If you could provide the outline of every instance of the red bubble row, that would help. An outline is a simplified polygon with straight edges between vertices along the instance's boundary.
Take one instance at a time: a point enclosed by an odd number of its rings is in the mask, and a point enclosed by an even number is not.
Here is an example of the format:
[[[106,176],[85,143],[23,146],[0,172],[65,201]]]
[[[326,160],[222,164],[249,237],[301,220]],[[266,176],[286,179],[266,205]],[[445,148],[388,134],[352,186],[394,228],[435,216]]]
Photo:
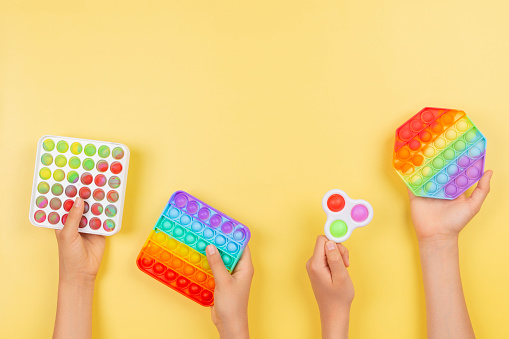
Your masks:
[[[91,218],[89,222],[85,216],[82,216],[79,224],[79,228],[83,228],[89,225],[92,230],[98,230],[101,226],[108,232],[112,232],[115,228],[115,224],[112,219],[108,219],[103,222],[98,218],[96,217]],[[60,215],[56,212],[52,212],[47,216],[49,224],[55,225],[59,223],[65,224],[68,217],[67,213],[60,218]],[[43,210],[39,210],[35,212],[34,217],[37,222],[40,223],[44,222],[46,219],[46,214]]]
[[[161,282],[178,292],[196,302],[204,306],[209,306],[213,305],[213,291],[204,288],[186,278],[159,262],[142,253],[139,254],[137,261],[138,268],[144,272]]]

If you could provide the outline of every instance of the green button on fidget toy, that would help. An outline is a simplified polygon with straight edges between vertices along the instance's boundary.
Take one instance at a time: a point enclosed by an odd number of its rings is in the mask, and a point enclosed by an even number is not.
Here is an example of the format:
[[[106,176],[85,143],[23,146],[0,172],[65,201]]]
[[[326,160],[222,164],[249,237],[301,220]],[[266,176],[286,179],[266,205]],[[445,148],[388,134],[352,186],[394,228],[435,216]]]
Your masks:
[[[349,198],[347,194],[341,190],[337,189],[333,189],[325,194],[322,201],[322,206],[327,216],[327,220],[324,228],[325,234],[328,239],[339,243],[348,239],[355,228],[365,226],[370,223],[373,218],[373,208],[366,200],[356,200]]]

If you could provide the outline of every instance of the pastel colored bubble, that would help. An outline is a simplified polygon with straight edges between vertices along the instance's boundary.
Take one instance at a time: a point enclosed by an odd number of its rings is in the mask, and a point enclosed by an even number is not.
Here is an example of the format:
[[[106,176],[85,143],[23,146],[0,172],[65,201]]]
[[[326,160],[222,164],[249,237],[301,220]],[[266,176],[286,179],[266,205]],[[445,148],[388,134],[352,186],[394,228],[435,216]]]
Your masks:
[[[428,146],[424,148],[423,151],[424,156],[427,156],[425,157],[430,158],[434,156],[435,152],[434,148],[429,146]]]
[[[44,165],[48,166],[52,164],[53,160],[53,156],[51,154],[47,153],[46,153],[41,156],[41,163]]]
[[[206,281],[207,277],[207,275],[203,272],[198,271],[195,276],[197,282],[202,282]]]
[[[91,144],[87,144],[84,149],[84,153],[88,156],[92,156],[95,155],[96,151],[96,149],[95,145]]]
[[[57,146],[57,151],[61,153],[66,153],[69,148],[69,146],[67,142],[63,140],[62,140],[58,142],[56,148]]]
[[[58,155],[55,159],[55,164],[59,167],[63,167],[67,164],[67,160],[65,156],[63,155]]]
[[[180,221],[182,225],[186,225],[190,224],[191,220],[191,218],[187,215],[183,215],[180,220]]]
[[[75,186],[71,185],[70,185],[66,187],[65,192],[66,196],[70,198],[72,198],[76,196],[77,192],[77,188]]]
[[[171,263],[171,266],[177,269],[181,267],[182,267],[183,263],[183,261],[179,258],[175,257],[175,259],[174,257]]]
[[[74,169],[78,169],[79,168],[81,164],[81,160],[78,157],[74,156],[69,159],[69,164],[70,168]]]
[[[180,246],[177,251],[177,255],[178,253],[179,257],[184,258],[188,256],[189,252],[189,248],[185,246]]]
[[[111,217],[115,217],[117,213],[117,210],[115,206],[113,205],[107,205],[105,209],[105,212],[106,216]]]
[[[79,174],[75,171],[69,171],[67,175],[67,181],[70,183],[77,183],[79,179]]]
[[[422,177],[418,175],[414,175],[410,180],[411,185],[416,186],[416,187],[421,185],[422,183]]]
[[[98,174],[95,178],[94,181],[96,186],[101,187],[105,185],[107,181],[106,177],[102,174]]]
[[[479,177],[480,175],[481,174],[479,169],[475,167],[471,167],[467,169],[466,173],[467,177],[471,179],[475,179]]]
[[[459,166],[464,168],[468,166],[469,165],[471,160],[467,156],[463,156],[458,159],[458,164]]]
[[[95,189],[93,192],[93,199],[97,201],[102,201],[105,197],[105,192],[101,189]]]
[[[177,237],[182,237],[184,234],[184,229],[181,227],[175,227],[174,232],[173,230],[173,234]]]
[[[443,154],[444,158],[449,161],[454,159],[455,158],[455,154],[454,150],[450,149],[448,149],[443,152]]]
[[[359,223],[364,221],[368,218],[369,214],[367,207],[361,204],[358,204],[353,207],[351,212],[351,216],[354,221]]]
[[[52,194],[58,196],[62,194],[63,192],[63,186],[61,184],[57,183],[56,183],[52,185],[51,190]]]
[[[246,235],[244,230],[240,229],[237,229],[233,234],[234,239],[238,241],[240,241],[244,239]]]
[[[106,172],[108,169],[108,165],[107,161],[103,160],[99,160],[97,163],[96,168],[99,172]]]
[[[441,173],[437,175],[436,179],[437,183],[442,184],[444,184],[448,182],[448,178],[447,174],[443,173]]]
[[[455,140],[457,136],[457,134],[455,130],[453,129],[448,129],[445,134],[445,137],[449,140]]]
[[[50,189],[50,188],[49,184],[45,182],[42,182],[38,184],[37,189],[39,193],[44,194],[48,193]]]
[[[446,140],[440,137],[438,138],[434,141],[434,145],[437,149],[441,149],[445,148],[447,142],[446,141]]]
[[[452,176],[456,175],[459,171],[459,170],[458,166],[457,166],[453,164],[447,167],[447,173]]]
[[[461,187],[465,187],[468,183],[468,178],[464,175],[459,175],[461,176],[457,177],[455,181],[458,186]]]
[[[231,242],[229,242],[227,246],[227,251],[233,254],[237,253],[238,247],[235,243]]]
[[[412,159],[412,163],[416,166],[421,166],[424,160],[424,157],[422,155],[418,154],[414,155]]]
[[[454,122],[454,118],[450,113],[446,113],[442,115],[440,120],[441,120],[442,123],[446,125],[450,125]]]
[[[173,256],[168,252],[163,250],[160,255],[159,258],[161,261],[166,262],[170,261],[171,260]]]
[[[416,139],[412,139],[408,144],[409,148],[413,151],[414,151],[418,150],[421,146],[421,143]]]
[[[207,287],[211,289],[212,291],[215,287],[215,283],[214,279],[209,279],[207,282]]]
[[[464,150],[466,147],[466,143],[462,140],[458,140],[454,145],[455,150],[460,152]]]
[[[72,207],[74,203],[74,201],[70,199],[67,199],[63,204],[64,210],[68,212],[69,212]]]
[[[52,198],[50,202],[50,208],[54,210],[57,210],[61,208],[62,204],[61,200],[57,198]]]
[[[217,235],[215,239],[215,241],[216,245],[221,246],[225,244],[226,243],[226,239],[225,237],[221,235]]]
[[[204,252],[207,245],[207,243],[202,240],[198,240],[196,244],[196,249],[201,252]]]
[[[421,118],[424,122],[429,123],[432,121],[433,121],[434,117],[433,113],[430,111],[425,111],[421,113]]]
[[[80,221],[79,228],[83,228],[86,227],[88,223],[88,219],[84,216],[83,215]]]
[[[71,153],[75,155],[79,155],[82,151],[83,147],[82,146],[79,142],[75,142],[71,144],[70,149]]]
[[[119,198],[119,194],[116,191],[112,190],[107,193],[107,198],[108,202],[112,203],[117,202]]]
[[[192,234],[190,233],[186,235],[184,240],[186,244],[190,245],[195,243],[197,238]]]
[[[337,194],[333,194],[328,198],[327,203],[328,208],[333,212],[339,212],[343,209],[345,205],[345,201],[343,197],[341,195]]]
[[[112,157],[117,160],[123,159],[124,153],[123,149],[119,147],[115,147],[112,151]]]
[[[160,226],[162,229],[167,231],[171,229],[173,226],[172,222],[169,222],[171,221],[165,219],[161,222]]]
[[[60,217],[58,213],[56,212],[51,212],[48,216],[48,222],[53,225],[57,224],[60,220]]]
[[[36,206],[40,208],[44,208],[48,205],[48,201],[46,197],[42,196],[40,196],[36,198]]]
[[[87,159],[84,159],[82,165],[83,169],[87,170],[88,171],[93,170],[95,164],[93,160],[89,158],[85,158]]]
[[[202,220],[207,220],[209,218],[210,214],[210,212],[208,208],[204,207],[200,209],[198,213],[198,217]]]
[[[176,240],[172,238],[171,237],[166,245],[166,246],[169,250],[173,250],[177,248],[179,244],[180,243]]]
[[[64,226],[67,219],[68,215],[69,214],[64,214],[61,219],[61,222]]]
[[[101,226],[101,220],[98,218],[95,217],[91,219],[89,223],[90,228],[94,230],[98,230]]]
[[[120,162],[113,162],[110,167],[111,172],[115,174],[119,174],[122,170],[122,166]]]
[[[424,188],[428,193],[434,193],[437,189],[437,185],[433,182],[431,181],[427,183],[426,184]]]
[[[210,218],[210,224],[212,227],[216,227],[220,225],[222,221],[222,217],[217,214],[216,214]]]
[[[481,154],[482,153],[480,149],[476,147],[471,147],[473,148],[469,149],[468,154],[471,158],[478,158]]]
[[[41,223],[45,221],[46,219],[46,213],[44,211],[40,210],[39,210],[35,212],[34,217],[35,221]]]
[[[431,133],[427,131],[424,131],[420,133],[420,136],[419,136],[422,142],[428,142],[432,139],[432,135]]]
[[[436,122],[432,123],[430,127],[433,133],[438,134],[442,132],[443,130],[443,125],[435,121]]]
[[[207,271],[210,271],[210,266],[206,258],[202,263],[202,268]]]
[[[465,139],[466,141],[470,143],[474,142],[477,136],[476,132],[472,130],[467,133],[466,132]]]
[[[456,128],[461,132],[463,132],[467,130],[469,126],[469,125],[466,121],[462,120],[461,120],[456,124]]]
[[[170,208],[169,213],[170,218],[175,219],[179,217],[180,213],[177,209],[173,208]]]
[[[39,172],[39,177],[44,180],[48,180],[51,176],[51,170],[49,168],[43,167]]]
[[[229,266],[232,262],[233,261],[231,257],[225,254],[224,254],[220,257],[222,257],[223,261],[226,266]]]
[[[108,232],[110,232],[114,230],[116,225],[114,221],[110,219],[106,219],[103,223],[103,229]]]
[[[200,262],[201,261],[201,257],[198,253],[194,252],[193,251],[190,255],[189,259],[191,263],[196,264]]]
[[[410,122],[410,127],[413,131],[417,132],[418,131],[423,127],[422,122],[416,119],[415,119]]]
[[[91,184],[93,181],[93,177],[90,173],[86,172],[81,175],[81,183],[87,185]]]
[[[198,203],[197,203],[194,201],[190,201],[187,205],[186,209],[190,214],[194,214],[198,211],[199,207]]]
[[[108,146],[102,145],[104,146],[100,146],[98,150],[98,155],[102,158],[107,158],[110,154],[110,150]]]
[[[432,164],[434,168],[439,169],[443,168],[444,164],[445,166],[445,161],[441,158],[437,157],[433,160]]]
[[[82,199],[86,199],[90,198],[91,194],[91,190],[87,187],[83,187],[79,190],[79,194]]]
[[[157,232],[154,237],[156,242],[160,243],[164,243],[167,239],[167,235],[165,233],[161,232]],[[111,206],[110,204],[109,206]]]
[[[234,227],[232,223],[228,221],[228,222],[223,223],[221,227],[221,231],[225,234],[228,234],[232,232]]]
[[[60,169],[56,169],[53,174],[53,176],[54,180],[60,182],[64,180],[65,178],[65,173],[64,171]]]
[[[43,148],[44,150],[49,152],[53,150],[55,148],[55,144],[53,140],[51,139],[46,139],[43,143]]]
[[[403,140],[407,140],[412,136],[412,132],[407,128],[400,130],[399,135],[399,137]]]
[[[194,221],[191,226],[191,229],[195,232],[200,232],[202,230],[203,226],[200,222],[196,221]]]
[[[332,222],[330,226],[330,231],[333,237],[334,237],[338,238],[343,236],[347,233],[348,227],[347,229],[347,224],[342,220],[336,220]]]
[[[450,196],[454,196],[452,195],[456,194],[457,190],[456,186],[452,184],[450,184],[445,187],[445,193]]]
[[[101,215],[103,212],[103,206],[99,203],[95,203],[91,206],[91,210],[92,214],[97,215]]]
[[[112,188],[118,188],[120,186],[121,182],[119,177],[117,176],[111,176],[108,181],[108,185]]]
[[[214,237],[214,231],[208,228],[206,228],[203,232],[203,237],[206,239],[210,239]]]
[[[426,166],[422,168],[421,172],[424,177],[428,177],[427,178],[432,176],[433,174],[433,170],[430,166]]]

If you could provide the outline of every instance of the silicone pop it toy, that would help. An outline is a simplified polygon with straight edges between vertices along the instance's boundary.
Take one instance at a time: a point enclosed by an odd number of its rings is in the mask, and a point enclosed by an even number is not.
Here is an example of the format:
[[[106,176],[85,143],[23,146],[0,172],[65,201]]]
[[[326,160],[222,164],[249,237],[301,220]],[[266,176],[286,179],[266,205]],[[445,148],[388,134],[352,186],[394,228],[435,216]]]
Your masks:
[[[322,199],[322,206],[327,216],[327,220],[324,227],[325,234],[328,239],[339,243],[345,241],[351,236],[352,232],[355,228],[365,226],[371,222],[373,218],[373,208],[366,200],[356,200],[349,198],[347,194],[343,191],[338,189],[334,189],[327,192]]]
[[[213,305],[214,279],[205,254],[206,245],[212,244],[216,246],[227,269],[231,273],[239,260],[250,238],[250,232],[247,227],[183,191],[178,191],[173,194],[139,254],[137,260],[139,269],[185,296],[204,306]]]
[[[395,169],[413,193],[417,196],[445,199],[455,199],[481,178],[483,174],[486,150],[486,139],[464,112],[459,110],[426,107],[397,129],[393,157],[393,165]]]
[[[79,232],[106,235],[111,235],[120,232],[129,158],[129,149],[124,145],[115,143],[56,136],[43,136],[39,141],[36,159],[29,219],[34,226],[61,229],[77,195],[84,199],[84,213],[79,226]]]

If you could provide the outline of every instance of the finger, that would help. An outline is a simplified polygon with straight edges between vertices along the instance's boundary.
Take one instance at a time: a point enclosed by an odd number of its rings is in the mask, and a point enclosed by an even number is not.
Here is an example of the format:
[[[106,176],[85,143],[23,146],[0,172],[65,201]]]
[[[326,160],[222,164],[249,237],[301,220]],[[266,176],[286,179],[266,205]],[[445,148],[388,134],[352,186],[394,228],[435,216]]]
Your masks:
[[[325,246],[326,248],[325,253],[326,251],[327,260],[331,273],[333,282],[335,281],[339,281],[343,275],[347,272],[340,252],[338,247],[334,241],[328,241]]]
[[[409,195],[409,200],[412,201],[415,197],[416,199],[416,197],[412,191],[407,187],[408,197]]]
[[[476,209],[476,210],[480,210],[482,204],[490,191],[490,181],[493,174],[492,170],[487,170],[477,184],[477,186],[471,194],[470,199]]]
[[[325,257],[325,255],[324,246],[327,241],[327,239],[325,236],[321,235],[319,235],[316,240],[315,246],[313,254],[313,258],[320,258]]]
[[[237,264],[232,274],[234,275],[243,274],[251,274],[251,276],[254,272],[254,268],[253,266],[251,254],[249,246],[246,246],[246,247],[243,252],[240,259]]]
[[[216,283],[220,283],[222,281],[231,277],[228,271],[225,266],[217,248],[213,245],[208,245],[206,248],[206,254],[208,262],[213,274]]]
[[[77,234],[79,226],[83,213],[84,205],[83,200],[79,197],[77,197],[73,205],[68,214],[67,219],[63,228],[61,231],[61,234],[66,234],[68,235]]]
[[[349,267],[350,266],[349,261],[349,252],[347,248],[342,244],[339,244],[337,245],[343,260],[345,267]]]

